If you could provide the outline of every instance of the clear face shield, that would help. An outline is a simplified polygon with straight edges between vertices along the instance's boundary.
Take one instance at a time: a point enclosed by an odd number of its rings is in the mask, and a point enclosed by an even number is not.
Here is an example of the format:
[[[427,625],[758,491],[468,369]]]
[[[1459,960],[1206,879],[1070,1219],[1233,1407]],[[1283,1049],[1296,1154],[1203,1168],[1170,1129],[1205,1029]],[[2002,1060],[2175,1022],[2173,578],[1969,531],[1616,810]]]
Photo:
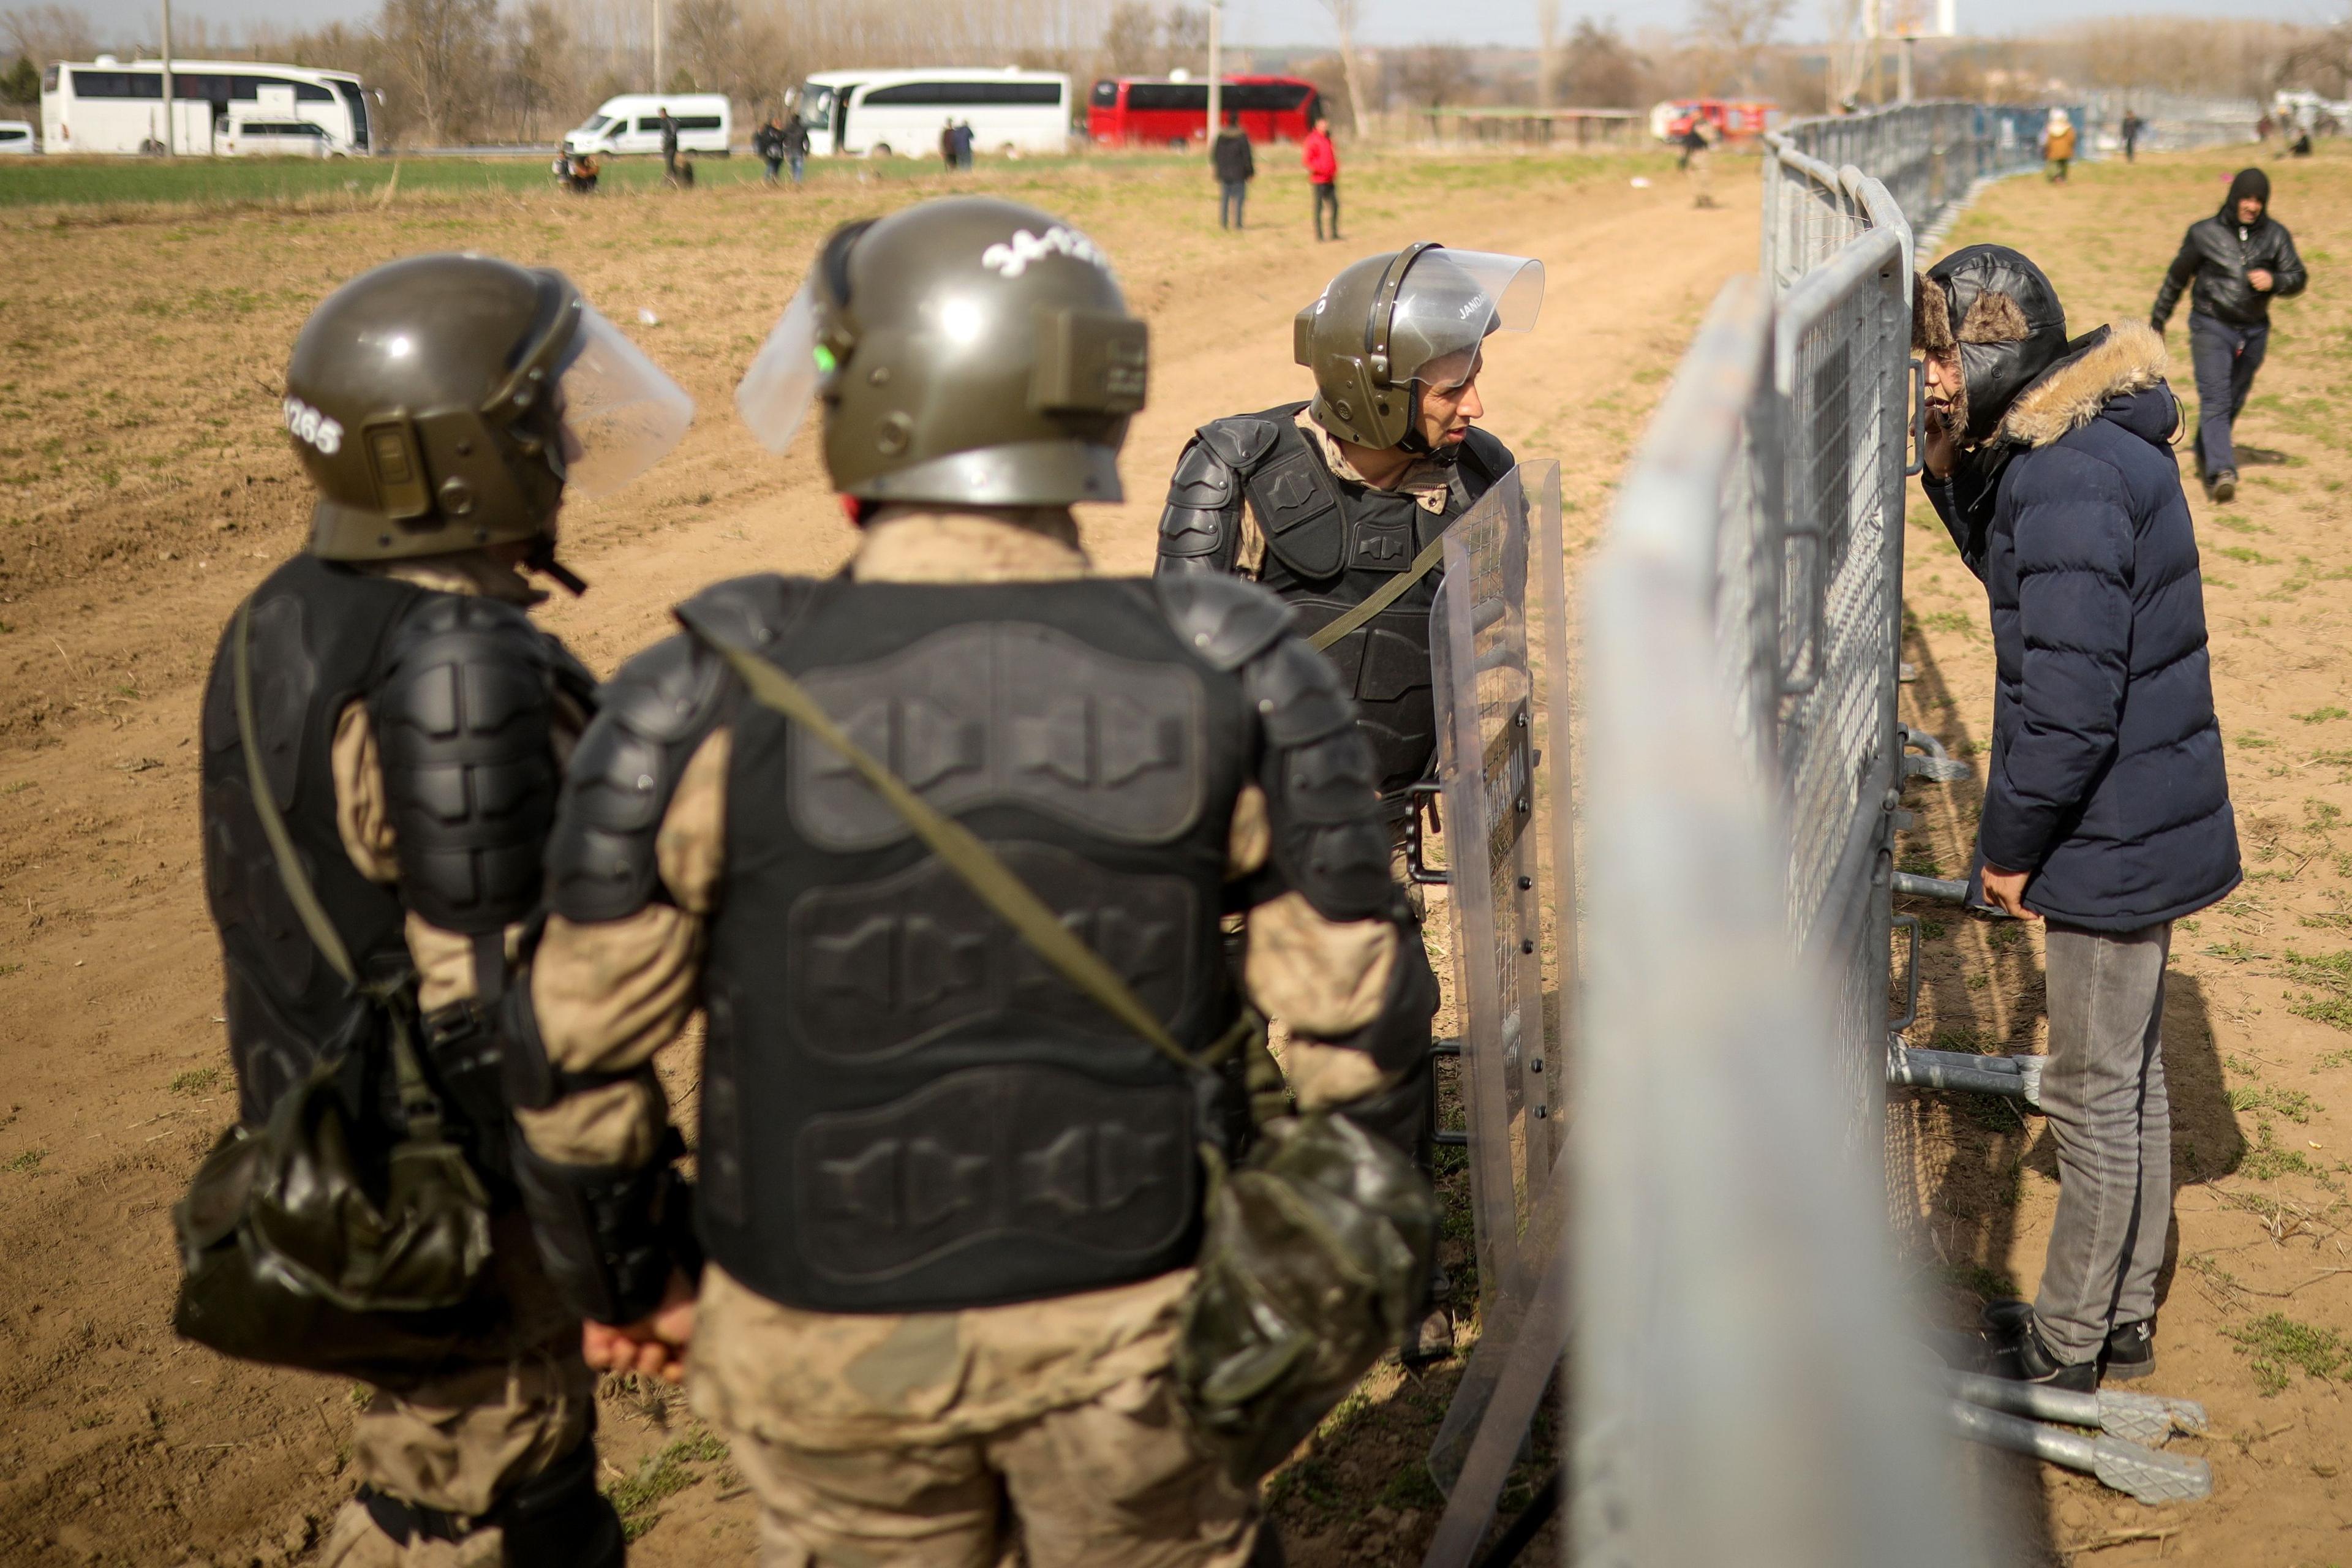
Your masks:
[[[821,355],[816,300],[816,274],[814,268],[767,338],[738,388],[736,403],[740,416],[764,447],[780,455],[787,449],[806,418],[824,375],[831,370],[830,354]]]
[[[693,398],[584,300],[579,303],[580,326],[562,353],[555,376],[566,488],[584,497],[598,498],[614,493],[650,468],[681,440],[694,416]]]
[[[1458,391],[1479,373],[1485,339],[1496,332],[1524,332],[1531,330],[1538,315],[1544,290],[1544,268],[1538,259],[1495,253],[1440,248],[1426,251],[1413,260],[1400,284],[1390,322],[1390,381],[1397,385],[1411,382],[1444,394]]]

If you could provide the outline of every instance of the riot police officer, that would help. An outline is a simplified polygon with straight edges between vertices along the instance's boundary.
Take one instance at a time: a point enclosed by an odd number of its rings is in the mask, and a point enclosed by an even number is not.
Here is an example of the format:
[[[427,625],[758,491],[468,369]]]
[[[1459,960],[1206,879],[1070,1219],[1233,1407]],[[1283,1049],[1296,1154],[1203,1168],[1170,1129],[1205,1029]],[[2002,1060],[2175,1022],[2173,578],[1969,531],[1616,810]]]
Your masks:
[[[202,711],[205,845],[210,901],[224,949],[227,1028],[244,1127],[257,1128],[321,1066],[371,1038],[370,1008],[402,1006],[421,1022],[413,1056],[359,1063],[358,1140],[371,1143],[413,1132],[417,1093],[478,1176],[492,1248],[475,1315],[434,1371],[374,1391],[352,1435],[360,1491],[332,1524],[321,1561],[346,1568],[463,1561],[531,1568],[596,1568],[623,1561],[619,1521],[596,1489],[592,1373],[581,1356],[576,1320],[549,1286],[511,1182],[496,1037],[488,1021],[508,982],[509,949],[537,906],[562,763],[595,705],[593,678],[527,614],[547,596],[521,574],[528,568],[581,586],[552,557],[557,509],[569,489],[601,494],[642,470],[682,435],[692,403],[557,274],[474,255],[428,255],[376,268],[331,294],[300,331],[287,372],[284,418],[316,498],[308,547],[260,583],[221,642]],[[427,1082],[394,1084],[416,1063]]]
[[[1477,386],[1487,336],[1531,329],[1542,299],[1542,264],[1528,258],[1419,244],[1351,263],[1294,321],[1295,359],[1314,374],[1316,397],[1204,425],[1179,456],[1161,522],[1157,573],[1164,577],[1212,572],[1254,578],[1290,604],[1299,630],[1318,634],[1345,618],[1351,624],[1324,647],[1352,698],[1376,762],[1395,876],[1408,887],[1416,919],[1423,904],[1405,868],[1414,785],[1431,773],[1436,747],[1429,614],[1441,581],[1437,537],[1515,466],[1509,450],[1474,422],[1486,413]],[[1409,1364],[1443,1358],[1454,1342],[1444,1273],[1433,1279],[1431,1310],[1402,1351]],[[1419,1147],[1425,1165],[1432,1150],[1433,1120]]]
[[[1544,289],[1541,263],[1524,258],[1449,249],[1425,242],[1351,263],[1294,321],[1295,360],[1314,374],[1315,398],[1202,426],[1179,457],[1160,527],[1158,574],[1224,573],[1255,579],[1291,605],[1299,629],[1313,634],[1377,596],[1400,589],[1379,611],[1325,648],[1353,696],[1377,763],[1389,821],[1404,820],[1410,786],[1427,775],[1436,744],[1430,669],[1430,607],[1442,577],[1428,546],[1515,464],[1509,450],[1475,422],[1486,413],[1477,385],[1487,336],[1532,328]]]
[[[1329,665],[1290,632],[1281,602],[1230,577],[1116,580],[1094,574],[1071,506],[1121,499],[1117,454],[1145,391],[1146,334],[1094,243],[1042,211],[974,196],[930,202],[835,233],[744,382],[738,405],[767,447],[782,451],[815,396],[829,472],[863,535],[847,570],[825,581],[761,575],[719,584],[678,608],[688,630],[627,663],[572,763],[549,855],[551,914],[517,1005],[515,1037],[538,1047],[542,1110],[524,1112],[519,1166],[555,1272],[588,1314],[591,1361],[677,1378],[690,1340],[694,1396],[760,1497],[771,1563],[994,1563],[1014,1533],[1036,1568],[1273,1561],[1253,1494],[1205,1452],[1171,1365],[1189,1331],[1208,1173],[1237,1154],[1231,1076],[1182,1070],[1249,1020],[1221,952],[1220,912],[1249,910],[1248,999],[1290,1025],[1289,1085],[1312,1123],[1342,1127],[1429,1200],[1395,1143],[1417,1126],[1434,984],[1388,875],[1370,758]],[[649,1058],[704,1007],[697,1185],[687,1197]],[[1115,978],[1083,986],[981,881],[990,864],[1031,891],[1045,926],[1077,936]],[[905,805],[811,721],[810,710],[910,795]],[[1131,1028],[1104,998],[1125,993],[1146,1016]],[[810,706],[787,719],[776,674]]]

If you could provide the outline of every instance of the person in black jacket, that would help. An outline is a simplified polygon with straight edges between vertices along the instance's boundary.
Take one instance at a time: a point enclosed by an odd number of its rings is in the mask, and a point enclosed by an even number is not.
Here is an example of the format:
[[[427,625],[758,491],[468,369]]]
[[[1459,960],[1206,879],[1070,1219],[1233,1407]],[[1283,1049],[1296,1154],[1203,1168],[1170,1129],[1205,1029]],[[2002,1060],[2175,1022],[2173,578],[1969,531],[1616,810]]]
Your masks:
[[[1979,823],[1977,874],[1984,899],[2011,915],[2046,921],[2049,1037],[2042,1100],[2057,1143],[2062,1191],[2037,1300],[1989,1307],[2005,1374],[2080,1390],[2152,1370],[2155,1289],[2171,1212],[2169,1115],[2161,1054],[2163,975],[2172,921],[2221,900],[2241,880],[2239,850],[2213,703],[2197,546],[2170,441],[2179,423],[2161,338],[2136,322],[2068,340],[2061,302],[2040,268],[2014,249],[1978,245],[1953,254],[1918,280],[1913,341],[1927,360],[1927,493],[1990,595],[1998,673],[1990,763]]]
[[[666,178],[675,182],[679,178],[678,154],[679,149],[678,122],[664,104],[659,108],[658,118],[661,153],[664,163]]]
[[[1247,183],[1255,176],[1253,147],[1235,113],[1228,113],[1213,146],[1213,166],[1221,189],[1220,228],[1244,228],[1244,213]]]
[[[772,187],[778,184],[784,156],[784,134],[781,121],[772,116],[755,133],[752,142],[752,151],[765,164],[763,183]]]
[[[2288,230],[2267,213],[2271,184],[2262,170],[2249,167],[2238,173],[2218,214],[2190,226],[2156,297],[2150,322],[2160,334],[2184,289],[2190,291],[2190,348],[2200,411],[2195,444],[2200,473],[2214,501],[2233,500],[2238,478],[2231,430],[2266,353],[2270,301],[2301,293],[2309,279]]]

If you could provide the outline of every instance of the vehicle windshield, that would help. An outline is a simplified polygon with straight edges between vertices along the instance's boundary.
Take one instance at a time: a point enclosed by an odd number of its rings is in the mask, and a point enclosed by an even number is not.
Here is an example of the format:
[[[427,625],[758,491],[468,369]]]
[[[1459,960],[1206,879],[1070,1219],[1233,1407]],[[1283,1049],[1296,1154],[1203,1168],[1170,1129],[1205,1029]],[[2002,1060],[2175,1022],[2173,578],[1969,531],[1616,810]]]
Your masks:
[[[600,112],[593,115],[578,129],[584,132],[593,132],[603,129],[611,122],[609,117]]]
[[[799,97],[799,116],[803,124],[814,129],[823,129],[829,126],[834,108],[835,93],[833,87],[811,83],[803,85]]]

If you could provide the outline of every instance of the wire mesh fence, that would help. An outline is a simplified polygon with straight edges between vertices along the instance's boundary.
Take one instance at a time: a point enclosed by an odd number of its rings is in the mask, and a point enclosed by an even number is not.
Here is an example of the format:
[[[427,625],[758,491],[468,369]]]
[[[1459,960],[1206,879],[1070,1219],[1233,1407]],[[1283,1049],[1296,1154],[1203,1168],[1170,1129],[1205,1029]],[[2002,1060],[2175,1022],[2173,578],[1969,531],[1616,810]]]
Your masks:
[[[1796,122],[1766,137],[1762,257],[1764,275],[1781,289],[1867,228],[1892,226],[1888,214],[1868,211],[1864,189],[1874,184],[1913,232],[1933,229],[1983,181],[2035,167],[2041,163],[2045,109],[1937,101]],[[2086,109],[2068,105],[2084,147],[2094,138]]]

